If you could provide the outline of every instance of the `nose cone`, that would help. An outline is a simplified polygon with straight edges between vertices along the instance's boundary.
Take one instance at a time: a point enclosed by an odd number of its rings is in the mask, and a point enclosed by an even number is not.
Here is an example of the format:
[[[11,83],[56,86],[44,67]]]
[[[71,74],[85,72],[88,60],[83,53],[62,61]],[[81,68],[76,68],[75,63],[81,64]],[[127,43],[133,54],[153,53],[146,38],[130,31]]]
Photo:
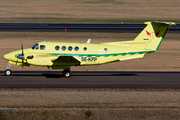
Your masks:
[[[21,59],[24,59],[24,55],[22,55],[22,50],[13,51],[13,52],[11,52],[4,55],[4,59],[6,59],[6,60],[14,61],[14,62],[21,62],[22,60]],[[24,49],[24,54],[26,53],[27,50],[29,50],[29,49]],[[30,49],[31,50],[31,49]]]
[[[10,53],[4,55],[4,59],[9,60],[10,60],[12,56],[11,57]]]
[[[15,55],[16,55],[16,52],[12,52],[4,55],[4,59],[12,61],[17,61],[17,59]]]

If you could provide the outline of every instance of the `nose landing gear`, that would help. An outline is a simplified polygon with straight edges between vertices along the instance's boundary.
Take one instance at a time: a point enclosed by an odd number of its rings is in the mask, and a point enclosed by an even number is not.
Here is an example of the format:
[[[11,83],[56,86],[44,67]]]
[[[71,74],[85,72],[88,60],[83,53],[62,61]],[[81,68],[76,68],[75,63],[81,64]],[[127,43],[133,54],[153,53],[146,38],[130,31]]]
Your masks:
[[[10,69],[11,65],[9,63],[8,66],[5,68],[7,68],[5,72],[6,77],[7,76],[9,76],[13,73],[12,72]]]
[[[12,73],[13,72],[9,69],[8,68],[5,72],[6,77],[7,76],[10,76]]]

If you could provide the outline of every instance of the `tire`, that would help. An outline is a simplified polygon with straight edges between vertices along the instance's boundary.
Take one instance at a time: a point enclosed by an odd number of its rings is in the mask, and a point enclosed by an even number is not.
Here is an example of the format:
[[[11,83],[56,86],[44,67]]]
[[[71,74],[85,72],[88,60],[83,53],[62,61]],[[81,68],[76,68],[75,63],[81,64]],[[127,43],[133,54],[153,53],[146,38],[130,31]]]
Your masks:
[[[9,69],[8,68],[5,72],[6,77],[7,76],[10,76],[12,73],[13,72]]]
[[[65,69],[64,71],[63,69],[63,76],[68,78],[69,77],[71,76],[71,71],[69,69]]]
[[[63,75],[66,77],[70,77],[70,72],[68,72]]]

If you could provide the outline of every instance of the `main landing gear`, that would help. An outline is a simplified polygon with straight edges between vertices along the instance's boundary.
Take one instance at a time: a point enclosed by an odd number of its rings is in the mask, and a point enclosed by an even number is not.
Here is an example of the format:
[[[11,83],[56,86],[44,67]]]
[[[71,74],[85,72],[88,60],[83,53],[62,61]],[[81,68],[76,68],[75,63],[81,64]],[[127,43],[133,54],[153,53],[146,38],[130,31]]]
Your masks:
[[[64,69],[63,72],[62,72],[64,77],[70,77],[71,76],[71,72],[70,69]]]
[[[9,76],[13,73],[12,72],[10,69],[11,65],[9,63],[8,66],[5,68],[7,68],[5,72],[6,77],[7,76]]]

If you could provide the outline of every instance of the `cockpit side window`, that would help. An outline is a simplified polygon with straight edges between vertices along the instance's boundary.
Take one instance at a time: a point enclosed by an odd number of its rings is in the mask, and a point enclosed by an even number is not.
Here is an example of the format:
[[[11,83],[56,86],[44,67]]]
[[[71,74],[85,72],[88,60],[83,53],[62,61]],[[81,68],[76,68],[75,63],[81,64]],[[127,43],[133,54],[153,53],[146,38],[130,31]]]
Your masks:
[[[36,44],[32,46],[33,51],[38,45],[39,44]],[[37,49],[38,49],[38,48],[37,47]]]
[[[46,48],[46,46],[44,45],[40,45],[40,50],[45,50]]]

